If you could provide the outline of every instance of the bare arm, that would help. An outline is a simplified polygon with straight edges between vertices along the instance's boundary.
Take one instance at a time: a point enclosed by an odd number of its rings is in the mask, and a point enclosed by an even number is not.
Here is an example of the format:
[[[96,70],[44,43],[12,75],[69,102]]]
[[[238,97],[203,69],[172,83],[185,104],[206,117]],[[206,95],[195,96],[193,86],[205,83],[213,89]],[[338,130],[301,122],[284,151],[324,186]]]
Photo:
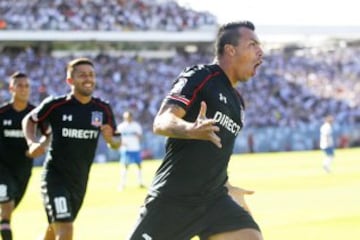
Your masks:
[[[207,107],[205,102],[202,102],[198,117],[195,122],[188,122],[182,119],[186,113],[184,109],[176,105],[170,104],[163,104],[161,107],[154,120],[153,129],[154,133],[174,138],[187,139],[191,139],[206,140],[210,141],[220,148],[222,147],[221,143],[221,139],[215,133],[219,131],[219,127],[215,125],[215,119],[206,119],[206,109]]]
[[[30,119],[30,113],[23,118],[22,123],[22,127],[25,139],[29,147],[28,151],[27,153],[28,157],[35,158],[40,156],[46,152],[46,149],[49,144],[51,140],[51,136],[46,136],[44,135],[40,138],[37,137],[37,131],[38,125],[32,121]]]
[[[245,195],[249,195],[254,193],[254,191],[248,190],[238,187],[236,187],[230,184],[228,180],[225,185],[225,187],[227,187],[229,195],[233,198],[232,199],[247,211],[250,213],[250,209],[247,204],[245,200]]]
[[[37,142],[36,135],[37,128],[37,124],[31,121],[30,119],[30,115],[29,114],[25,116],[22,121],[22,127],[25,138],[28,145],[30,145],[35,142]]]
[[[108,147],[113,149],[117,149],[120,147],[121,143],[121,139],[120,135],[118,136],[114,136],[112,127],[110,125],[106,124],[101,126],[101,130],[103,137],[106,142]]]

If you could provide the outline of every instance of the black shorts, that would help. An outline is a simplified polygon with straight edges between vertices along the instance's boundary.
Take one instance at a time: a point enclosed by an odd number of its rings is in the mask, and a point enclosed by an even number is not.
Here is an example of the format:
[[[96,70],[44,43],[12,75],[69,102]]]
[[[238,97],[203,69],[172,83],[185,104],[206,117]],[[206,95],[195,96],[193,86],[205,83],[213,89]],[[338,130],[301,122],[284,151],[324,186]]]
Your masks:
[[[175,202],[168,201],[161,199],[148,198],[144,206],[142,206],[139,219],[135,228],[129,239],[134,240],[152,239],[161,240],[188,240],[195,236],[199,236],[202,239],[206,239],[210,236],[219,233],[247,228],[251,228],[260,231],[259,227],[248,212],[231,199],[230,195],[224,195],[209,203],[196,206],[190,206]]]
[[[13,171],[6,168],[2,166],[0,166],[0,203],[3,203],[8,202],[13,200],[15,203],[15,207],[18,206],[24,195],[31,175],[31,169],[21,169],[17,171]]]
[[[41,191],[44,205],[47,217],[49,223],[58,222],[72,222],[75,220],[78,213],[82,205],[85,193],[85,189],[80,191],[75,190],[67,186],[64,181],[60,178],[56,176],[47,177],[46,181],[43,180],[41,184]]]

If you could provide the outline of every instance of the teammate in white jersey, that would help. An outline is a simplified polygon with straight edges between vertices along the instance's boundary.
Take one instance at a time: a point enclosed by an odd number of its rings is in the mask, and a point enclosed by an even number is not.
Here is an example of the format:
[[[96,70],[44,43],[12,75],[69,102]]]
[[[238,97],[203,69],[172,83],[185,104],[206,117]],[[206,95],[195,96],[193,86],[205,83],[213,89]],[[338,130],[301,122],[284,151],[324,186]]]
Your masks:
[[[333,129],[332,125],[333,121],[333,117],[329,115],[325,117],[324,122],[321,126],[320,131],[320,147],[324,152],[325,156],[323,162],[323,167],[326,172],[330,172],[331,170],[331,165],[333,161],[334,157],[335,144],[333,134]]]
[[[123,121],[117,126],[117,130],[122,132],[122,145],[120,149],[120,161],[123,166],[121,170],[121,181],[119,187],[119,191],[126,187],[127,174],[128,170],[130,164],[136,164],[138,171],[137,177],[138,181],[140,187],[144,187],[142,175],[142,169],[141,162],[142,164],[141,150],[141,146],[142,128],[139,123],[133,120],[133,114],[129,111],[125,111],[123,114]]]

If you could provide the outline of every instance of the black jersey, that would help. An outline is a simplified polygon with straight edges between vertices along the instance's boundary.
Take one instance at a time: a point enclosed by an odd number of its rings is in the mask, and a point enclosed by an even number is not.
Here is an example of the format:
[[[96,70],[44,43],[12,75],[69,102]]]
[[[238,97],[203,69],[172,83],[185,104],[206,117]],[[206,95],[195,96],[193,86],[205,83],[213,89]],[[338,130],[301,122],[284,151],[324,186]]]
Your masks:
[[[35,107],[29,103],[24,110],[18,111],[14,109],[12,103],[9,102],[0,107],[0,164],[10,169],[31,169],[32,165],[32,161],[25,154],[28,148],[26,141],[23,134],[21,122],[25,115],[29,113]]]
[[[112,110],[108,103],[98,98],[93,97],[89,103],[83,104],[78,101],[72,94],[67,95],[54,98],[50,97],[46,99],[36,108],[31,112],[31,120],[38,123],[44,123],[49,124],[52,132],[52,142],[47,156],[45,162],[45,173],[44,177],[46,182],[53,176],[60,177],[70,187],[83,190],[86,185],[91,164],[93,161],[99,136],[101,133],[100,127],[104,124],[109,124],[115,131],[116,125]]]
[[[150,195],[192,201],[205,201],[225,192],[224,185],[228,179],[227,170],[228,163],[233,150],[235,140],[244,123],[244,103],[239,93],[232,86],[230,81],[220,67],[215,65],[200,65],[185,69],[178,77],[174,83],[172,89],[168,95],[164,100],[168,103],[179,105],[187,111],[184,120],[194,122],[198,115],[201,102],[205,101],[207,105],[207,110],[206,117],[215,119],[220,129],[217,133],[221,139],[222,147],[221,149],[209,141],[168,138],[166,145],[166,154],[162,163],[157,172],[152,186],[150,190]]]

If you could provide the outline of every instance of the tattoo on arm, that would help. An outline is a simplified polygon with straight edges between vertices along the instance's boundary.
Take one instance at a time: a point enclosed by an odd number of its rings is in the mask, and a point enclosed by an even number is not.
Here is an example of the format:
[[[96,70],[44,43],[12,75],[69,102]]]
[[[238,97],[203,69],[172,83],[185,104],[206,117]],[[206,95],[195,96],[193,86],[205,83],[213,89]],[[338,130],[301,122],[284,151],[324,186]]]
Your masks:
[[[182,119],[186,112],[183,108],[177,105],[173,104],[165,104],[163,105],[162,105],[159,111],[158,116],[160,116],[160,120],[157,124],[162,126],[163,131],[164,135],[166,135],[170,137],[181,138],[188,138],[188,133],[186,129],[187,125],[186,121]]]
[[[173,137],[182,138],[187,138],[188,134],[187,135],[185,127],[184,125],[180,125],[178,121],[175,121],[175,118],[172,124],[175,127],[170,129],[170,132]]]

